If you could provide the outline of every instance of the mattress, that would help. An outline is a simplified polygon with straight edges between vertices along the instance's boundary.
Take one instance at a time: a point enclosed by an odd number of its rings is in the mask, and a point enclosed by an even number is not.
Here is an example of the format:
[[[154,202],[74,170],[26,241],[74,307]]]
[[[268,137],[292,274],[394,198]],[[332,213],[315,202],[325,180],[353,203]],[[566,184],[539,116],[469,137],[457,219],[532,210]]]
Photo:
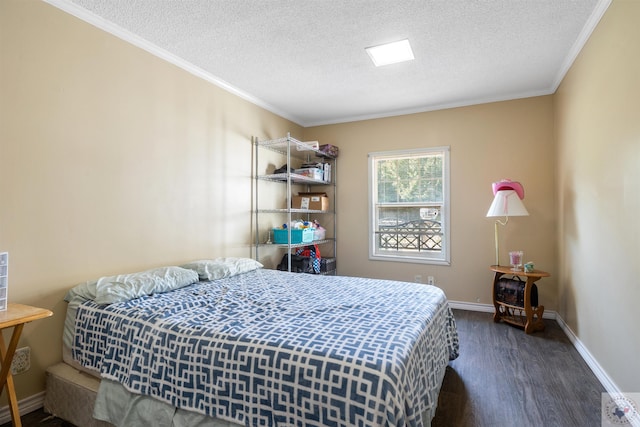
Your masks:
[[[319,276],[260,269],[224,279],[198,283],[179,289],[103,306],[89,300],[70,308],[69,330],[65,331],[69,359],[89,372],[100,373],[102,380],[96,405],[98,416],[116,425],[126,425],[119,405],[132,401],[131,396],[137,396],[194,414],[242,425],[367,425],[426,426],[435,414],[438,395],[446,365],[459,354],[455,321],[443,291],[430,285],[338,276]]]

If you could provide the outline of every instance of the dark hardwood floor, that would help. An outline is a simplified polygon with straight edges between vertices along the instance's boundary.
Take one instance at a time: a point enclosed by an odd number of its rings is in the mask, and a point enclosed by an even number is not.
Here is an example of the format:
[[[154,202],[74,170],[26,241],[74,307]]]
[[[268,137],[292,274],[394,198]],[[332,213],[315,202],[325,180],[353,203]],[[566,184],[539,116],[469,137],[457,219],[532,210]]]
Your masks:
[[[45,413],[42,408],[32,412],[21,416],[21,422],[23,427],[76,427],[69,423]],[[2,424],[1,427],[11,427],[14,425],[10,422],[4,424]]]
[[[501,323],[494,324],[491,313],[485,313],[454,310],[460,337],[460,356],[447,369],[440,394],[438,408],[431,427],[536,426],[588,427],[601,425],[601,394],[605,390],[555,320],[545,320],[545,330],[528,335],[518,328]]]
[[[460,355],[447,369],[440,395],[437,413],[431,427],[507,427],[514,426],[551,427],[585,427],[601,425],[600,410],[601,394],[604,389],[555,321],[545,319],[546,331],[527,335],[520,329],[500,323],[493,322],[491,313],[484,313],[454,310],[460,337]],[[61,420],[50,417],[42,409],[22,416],[23,427],[73,427]],[[0,427],[11,427],[10,422]]]

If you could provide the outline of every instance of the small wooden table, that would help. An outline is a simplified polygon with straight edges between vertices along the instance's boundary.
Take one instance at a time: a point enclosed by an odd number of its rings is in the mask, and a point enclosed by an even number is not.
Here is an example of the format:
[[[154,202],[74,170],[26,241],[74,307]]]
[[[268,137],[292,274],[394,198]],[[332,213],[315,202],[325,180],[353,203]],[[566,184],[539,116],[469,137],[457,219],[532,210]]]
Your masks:
[[[21,422],[13,380],[10,370],[12,362],[24,324],[36,320],[52,316],[52,311],[46,309],[19,304],[8,304],[6,311],[0,311],[0,354],[1,358],[0,381],[0,395],[6,384],[7,389],[10,411],[14,427],[21,427]],[[6,347],[1,330],[13,327],[12,335],[8,347]]]
[[[495,272],[493,284],[493,303],[495,308],[494,319],[495,322],[503,321],[518,326],[523,327],[527,334],[537,331],[542,331],[545,327],[542,317],[544,312],[544,306],[539,304],[536,308],[531,306],[531,291],[533,283],[544,277],[550,277],[549,273],[539,270],[534,270],[530,272],[518,271],[513,270],[508,266],[500,266],[492,265],[489,269]],[[505,274],[526,278],[524,293],[524,303],[522,307],[513,305],[497,300],[498,281]],[[515,313],[522,313],[524,310],[525,317]]]

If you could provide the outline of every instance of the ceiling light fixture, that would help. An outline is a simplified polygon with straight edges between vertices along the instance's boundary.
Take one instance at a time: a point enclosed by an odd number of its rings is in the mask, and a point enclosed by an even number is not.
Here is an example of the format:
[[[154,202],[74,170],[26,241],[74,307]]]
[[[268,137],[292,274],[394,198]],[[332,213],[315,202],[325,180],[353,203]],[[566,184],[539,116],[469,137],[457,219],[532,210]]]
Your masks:
[[[407,61],[415,59],[410,45],[408,39],[398,41],[371,47],[365,48],[365,49],[376,67],[392,64]]]

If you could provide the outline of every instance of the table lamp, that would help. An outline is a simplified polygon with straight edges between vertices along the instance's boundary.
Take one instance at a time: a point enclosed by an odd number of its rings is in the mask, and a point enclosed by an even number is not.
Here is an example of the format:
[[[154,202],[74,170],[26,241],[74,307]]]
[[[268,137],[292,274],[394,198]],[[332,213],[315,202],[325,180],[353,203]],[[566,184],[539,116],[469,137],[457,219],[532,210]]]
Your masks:
[[[521,200],[524,198],[524,189],[520,183],[506,179],[492,183],[492,187],[494,195],[494,199],[486,216],[489,217],[505,217],[504,222],[496,220],[494,225],[496,265],[499,265],[499,253],[498,224],[505,226],[510,216],[528,216],[529,214]]]

